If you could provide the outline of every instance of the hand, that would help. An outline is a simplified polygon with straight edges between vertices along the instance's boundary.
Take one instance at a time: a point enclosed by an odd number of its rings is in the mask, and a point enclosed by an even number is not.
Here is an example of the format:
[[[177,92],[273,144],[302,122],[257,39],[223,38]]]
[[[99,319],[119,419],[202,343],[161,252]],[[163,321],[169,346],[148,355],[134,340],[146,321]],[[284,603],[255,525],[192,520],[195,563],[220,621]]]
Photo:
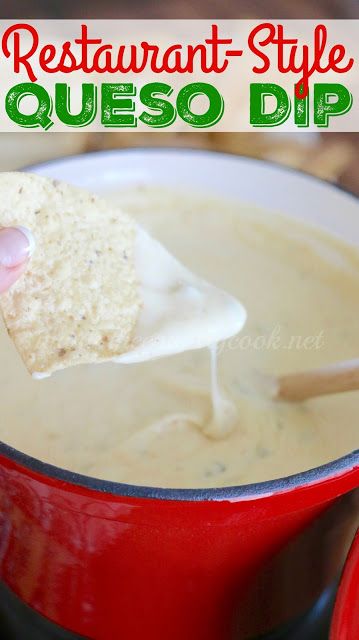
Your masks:
[[[20,227],[12,228],[0,228],[0,294],[4,292],[18,279],[25,269],[28,260],[32,252],[34,242],[31,233],[27,229]]]

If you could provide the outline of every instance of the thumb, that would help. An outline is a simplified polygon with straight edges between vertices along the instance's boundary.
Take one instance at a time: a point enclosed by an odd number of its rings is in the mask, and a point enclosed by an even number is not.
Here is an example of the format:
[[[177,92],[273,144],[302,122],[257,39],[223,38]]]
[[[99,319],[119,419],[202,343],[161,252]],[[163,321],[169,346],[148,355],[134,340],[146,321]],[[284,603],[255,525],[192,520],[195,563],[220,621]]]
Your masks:
[[[26,263],[34,248],[34,242],[33,237],[30,231],[22,227],[15,227],[11,228],[0,228],[0,293],[6,291],[18,278],[24,270]]]

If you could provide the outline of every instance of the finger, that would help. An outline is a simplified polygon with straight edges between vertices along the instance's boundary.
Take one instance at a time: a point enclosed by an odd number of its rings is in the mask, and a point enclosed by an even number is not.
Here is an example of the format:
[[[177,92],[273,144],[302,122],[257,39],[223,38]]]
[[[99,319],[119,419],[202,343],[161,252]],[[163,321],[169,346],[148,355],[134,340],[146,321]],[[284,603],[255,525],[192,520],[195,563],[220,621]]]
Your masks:
[[[34,242],[31,232],[23,227],[14,227],[12,228],[0,228],[0,266],[7,268],[13,268],[26,261],[33,250]]]
[[[33,237],[30,231],[22,227],[15,227],[13,228],[0,228],[0,294],[5,291],[18,279],[23,272],[34,247],[34,242]]]
[[[19,265],[15,267],[11,268],[5,268],[0,265],[0,294],[4,293],[8,288],[14,284],[17,279],[21,276],[26,267],[27,260]]]

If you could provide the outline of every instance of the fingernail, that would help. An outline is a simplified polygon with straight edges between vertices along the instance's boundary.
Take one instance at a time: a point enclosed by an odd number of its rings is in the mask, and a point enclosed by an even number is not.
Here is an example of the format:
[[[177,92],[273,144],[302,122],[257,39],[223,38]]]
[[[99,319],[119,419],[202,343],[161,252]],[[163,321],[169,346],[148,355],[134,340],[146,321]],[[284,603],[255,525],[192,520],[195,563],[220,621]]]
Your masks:
[[[5,228],[0,228],[0,265],[10,268],[20,265],[22,263],[32,254],[35,247],[35,240],[30,230],[20,226],[19,227]]]

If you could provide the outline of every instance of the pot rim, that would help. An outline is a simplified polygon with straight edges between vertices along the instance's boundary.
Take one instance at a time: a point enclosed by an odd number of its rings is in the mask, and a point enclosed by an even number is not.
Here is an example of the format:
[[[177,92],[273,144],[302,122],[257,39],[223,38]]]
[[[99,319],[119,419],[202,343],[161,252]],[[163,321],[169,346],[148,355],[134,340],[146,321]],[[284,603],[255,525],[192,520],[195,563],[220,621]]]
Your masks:
[[[42,461],[26,454],[0,441],[0,458],[3,456],[17,463],[31,471],[41,475],[48,479],[60,480],[82,488],[93,490],[119,497],[144,498],[168,501],[189,501],[193,502],[212,501],[252,500],[262,498],[300,488],[304,488],[323,481],[327,481],[359,468],[359,449],[329,463],[292,475],[262,482],[224,487],[204,488],[164,488],[129,484],[100,479],[71,471]]]
[[[0,441],[0,456],[7,458],[48,479],[60,480],[80,487],[116,496],[174,501],[216,501],[244,499],[245,500],[261,498],[299,488],[303,488],[341,475],[359,468],[359,449],[323,465],[285,477],[250,484],[210,488],[166,488],[136,485],[100,479],[71,471],[42,461],[26,454]],[[357,195],[341,186],[291,167],[284,166],[279,163],[250,157],[230,152],[182,147],[134,147],[93,151],[65,156],[47,161],[26,166],[22,170],[28,172],[84,156],[114,155],[124,153],[155,152],[222,156],[226,158],[241,158],[254,164],[274,167],[285,173],[298,174],[310,180],[321,183],[336,191],[341,191],[359,201]]]

